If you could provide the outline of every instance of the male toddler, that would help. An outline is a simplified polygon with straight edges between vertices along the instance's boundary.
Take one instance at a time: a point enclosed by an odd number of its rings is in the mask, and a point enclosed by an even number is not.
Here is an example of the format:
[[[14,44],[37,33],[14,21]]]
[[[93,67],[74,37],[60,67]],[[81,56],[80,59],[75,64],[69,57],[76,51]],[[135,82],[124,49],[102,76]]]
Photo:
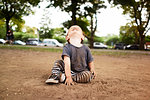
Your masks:
[[[83,83],[87,83],[91,81],[91,80],[95,78],[96,74],[94,69],[93,58],[89,48],[86,46],[82,44],[83,40],[84,40],[84,36],[82,30],[79,26],[75,25],[74,25],[69,28],[68,33],[66,37],[66,40],[69,42],[63,47],[62,58],[64,60],[57,60],[54,64],[53,68],[52,69],[52,73],[48,79],[47,78],[46,83],[54,83],[65,82],[66,85],[72,85],[75,83],[73,82]]]

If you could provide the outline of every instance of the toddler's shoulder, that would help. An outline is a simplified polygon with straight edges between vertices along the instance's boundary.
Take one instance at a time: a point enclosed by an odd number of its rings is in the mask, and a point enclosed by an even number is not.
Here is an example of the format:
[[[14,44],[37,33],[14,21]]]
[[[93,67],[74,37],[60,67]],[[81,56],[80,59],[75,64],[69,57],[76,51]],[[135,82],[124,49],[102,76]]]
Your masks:
[[[69,47],[70,46],[69,43],[65,43],[64,46],[65,47]]]
[[[86,50],[90,50],[90,49],[87,45],[83,45]]]

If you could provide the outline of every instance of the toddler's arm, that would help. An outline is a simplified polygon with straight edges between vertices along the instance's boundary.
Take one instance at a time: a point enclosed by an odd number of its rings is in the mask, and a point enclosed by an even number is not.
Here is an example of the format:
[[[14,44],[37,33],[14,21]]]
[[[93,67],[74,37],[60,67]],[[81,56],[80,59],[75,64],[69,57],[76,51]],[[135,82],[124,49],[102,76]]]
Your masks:
[[[64,56],[65,70],[66,79],[65,84],[68,85],[73,85],[73,81],[71,75],[70,62],[70,58],[68,56]]]
[[[96,74],[93,61],[89,63],[89,67],[91,72],[94,76],[95,79],[96,75]]]

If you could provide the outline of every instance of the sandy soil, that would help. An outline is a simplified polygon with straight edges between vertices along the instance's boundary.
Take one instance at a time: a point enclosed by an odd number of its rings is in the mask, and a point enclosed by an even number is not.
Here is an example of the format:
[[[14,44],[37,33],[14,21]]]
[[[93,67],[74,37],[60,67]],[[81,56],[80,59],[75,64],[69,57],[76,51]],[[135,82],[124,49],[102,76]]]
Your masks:
[[[60,59],[61,53],[44,52],[32,51],[0,49],[0,100],[150,100],[150,55],[137,55],[117,57],[109,56],[94,56],[95,62],[95,66],[97,74],[97,78],[90,83],[86,84],[76,84],[73,86],[67,86],[63,84],[52,85],[48,85],[44,83],[48,76],[55,60]]]

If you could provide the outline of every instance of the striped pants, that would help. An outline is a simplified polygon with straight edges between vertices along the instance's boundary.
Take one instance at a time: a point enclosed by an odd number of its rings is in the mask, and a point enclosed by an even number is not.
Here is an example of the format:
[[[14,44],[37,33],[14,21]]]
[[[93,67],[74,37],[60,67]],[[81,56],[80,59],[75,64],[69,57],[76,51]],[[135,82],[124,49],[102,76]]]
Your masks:
[[[76,72],[71,71],[71,75],[73,80],[74,81],[78,83],[87,83],[91,81],[92,79],[92,73],[89,71],[83,71],[79,73],[74,73]],[[56,75],[61,76],[62,73],[65,73],[64,67],[65,67],[63,60],[57,60],[54,64],[54,65],[52,69],[52,74],[58,74]]]

